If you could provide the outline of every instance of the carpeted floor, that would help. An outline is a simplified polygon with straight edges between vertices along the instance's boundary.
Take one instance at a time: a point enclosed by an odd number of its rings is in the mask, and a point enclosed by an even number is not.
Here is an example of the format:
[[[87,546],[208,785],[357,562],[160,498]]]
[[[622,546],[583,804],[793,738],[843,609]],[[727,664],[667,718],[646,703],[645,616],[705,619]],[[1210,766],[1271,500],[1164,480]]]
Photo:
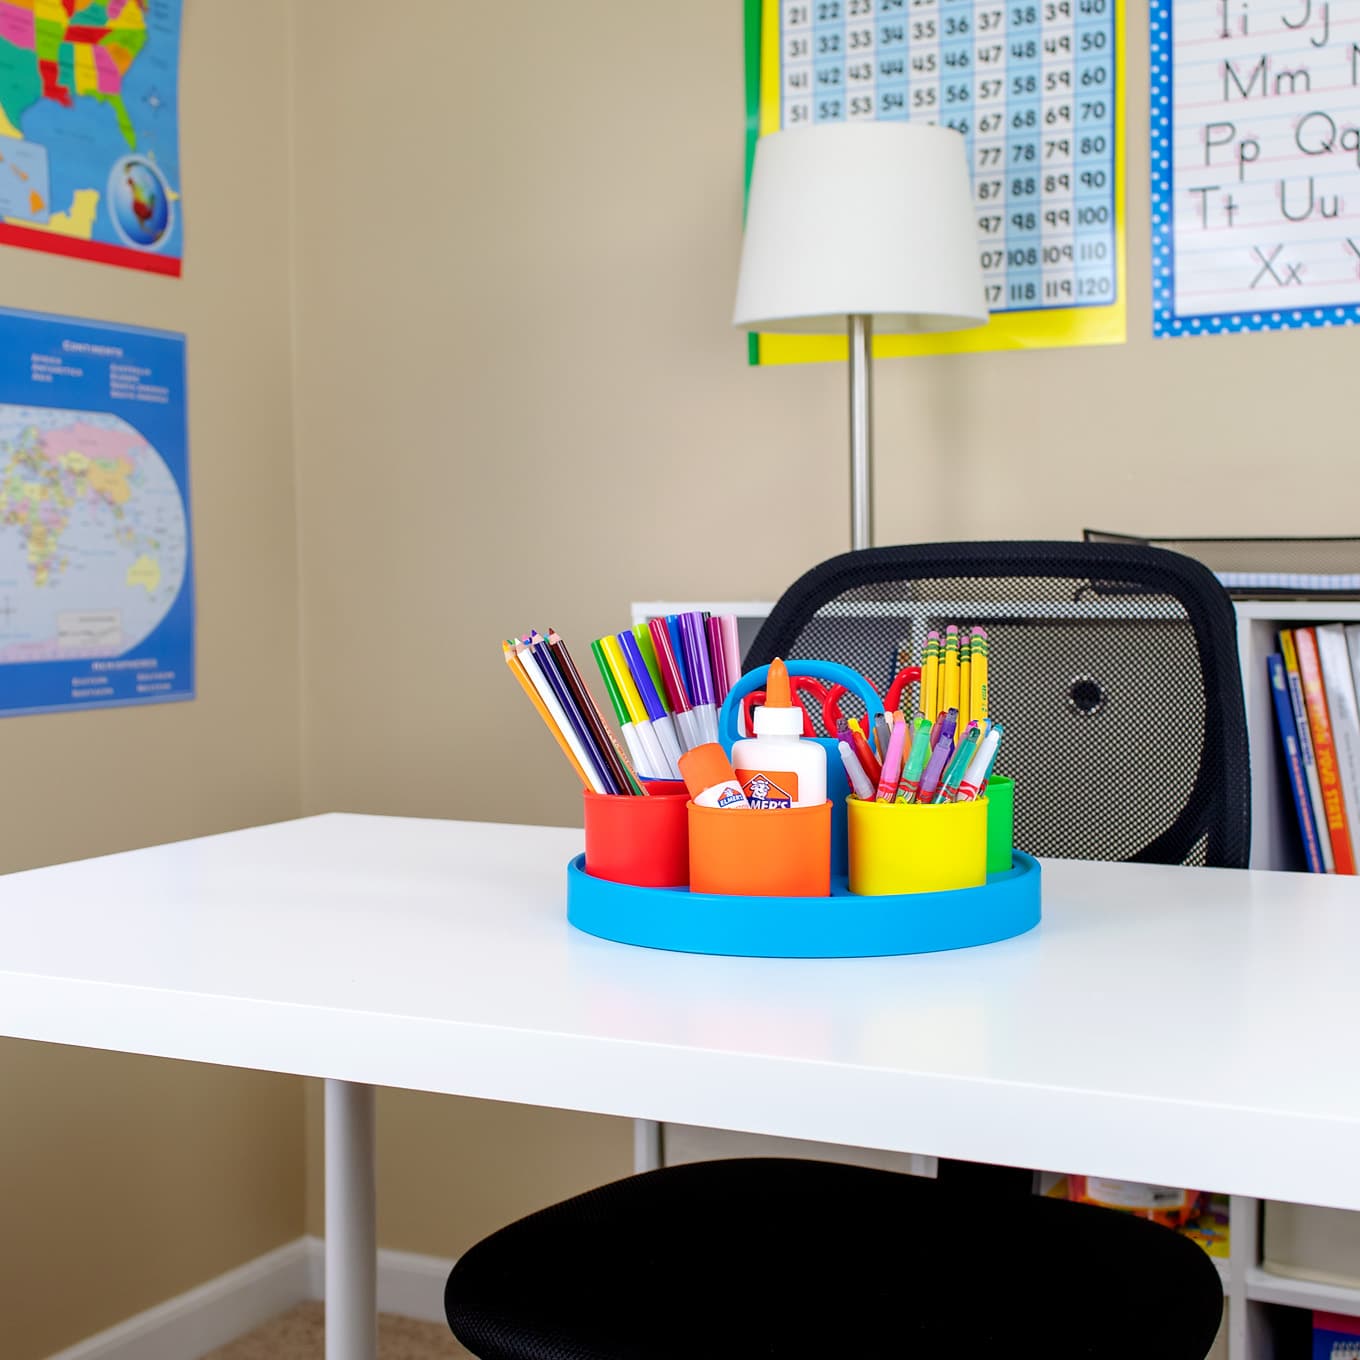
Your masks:
[[[317,1301],[299,1305],[238,1340],[204,1355],[200,1360],[324,1360],[323,1305]],[[453,1340],[446,1326],[382,1314],[379,1321],[379,1360],[468,1360],[470,1354]]]

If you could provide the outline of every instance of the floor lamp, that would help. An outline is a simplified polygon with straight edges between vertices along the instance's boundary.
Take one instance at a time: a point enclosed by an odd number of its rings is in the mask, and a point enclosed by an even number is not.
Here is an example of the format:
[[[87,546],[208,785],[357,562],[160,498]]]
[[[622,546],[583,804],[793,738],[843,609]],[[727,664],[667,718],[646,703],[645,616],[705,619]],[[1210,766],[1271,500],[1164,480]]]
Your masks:
[[[802,333],[849,331],[851,542],[856,550],[873,543],[871,345],[874,326],[889,334],[905,334],[957,330],[984,324],[987,316],[965,140],[957,131],[921,124],[868,122],[830,124],[769,134],[758,140],[750,183],[734,324],[749,331]]]

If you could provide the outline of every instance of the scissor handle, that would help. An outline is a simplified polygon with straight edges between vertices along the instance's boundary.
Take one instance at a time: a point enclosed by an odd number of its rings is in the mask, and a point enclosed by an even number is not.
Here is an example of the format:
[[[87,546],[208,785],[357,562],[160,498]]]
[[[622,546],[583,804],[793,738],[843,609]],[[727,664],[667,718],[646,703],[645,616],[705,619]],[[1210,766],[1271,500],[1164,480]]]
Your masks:
[[[903,668],[898,672],[885,696],[885,709],[895,711],[901,709],[901,698],[908,684],[920,681],[923,669],[919,666],[908,666]]]
[[[871,684],[862,676],[850,668],[838,663],[813,659],[805,660],[794,659],[784,662],[791,677],[809,677],[833,686],[840,686],[857,697],[869,715],[883,711],[883,702]],[[745,673],[728,693],[719,715],[719,739],[728,752],[738,736],[737,716],[747,695],[765,687],[769,666],[759,666]],[[833,726],[828,735],[834,740],[835,730]]]
[[[808,710],[808,700],[814,701],[825,718],[827,699],[827,691],[821,683],[809,677],[790,677],[791,696],[803,714],[803,735],[810,738],[816,735]],[[745,696],[742,706],[745,730],[749,733],[753,730],[753,709],[764,702],[765,690],[759,689],[752,691]],[[836,730],[832,726],[829,731]]]

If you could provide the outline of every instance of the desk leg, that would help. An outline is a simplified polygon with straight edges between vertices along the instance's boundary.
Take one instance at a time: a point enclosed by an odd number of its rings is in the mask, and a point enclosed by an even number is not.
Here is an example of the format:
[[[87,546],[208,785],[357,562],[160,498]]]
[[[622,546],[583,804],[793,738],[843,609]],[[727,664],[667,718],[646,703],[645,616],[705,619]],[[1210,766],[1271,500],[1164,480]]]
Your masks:
[[[377,1344],[374,1134],[374,1090],[371,1086],[327,1079],[325,1087],[325,1360],[376,1360]]]

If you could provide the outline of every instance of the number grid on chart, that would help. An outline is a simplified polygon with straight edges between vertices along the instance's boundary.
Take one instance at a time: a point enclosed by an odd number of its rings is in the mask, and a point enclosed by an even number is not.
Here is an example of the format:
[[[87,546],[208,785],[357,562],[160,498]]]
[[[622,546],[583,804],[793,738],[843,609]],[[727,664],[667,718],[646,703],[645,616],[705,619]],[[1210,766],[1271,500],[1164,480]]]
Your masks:
[[[779,0],[779,108],[781,129],[857,120],[916,120],[953,127],[965,136],[972,175],[981,260],[988,307],[994,313],[1111,305],[1117,298],[1116,106],[1115,0]]]

